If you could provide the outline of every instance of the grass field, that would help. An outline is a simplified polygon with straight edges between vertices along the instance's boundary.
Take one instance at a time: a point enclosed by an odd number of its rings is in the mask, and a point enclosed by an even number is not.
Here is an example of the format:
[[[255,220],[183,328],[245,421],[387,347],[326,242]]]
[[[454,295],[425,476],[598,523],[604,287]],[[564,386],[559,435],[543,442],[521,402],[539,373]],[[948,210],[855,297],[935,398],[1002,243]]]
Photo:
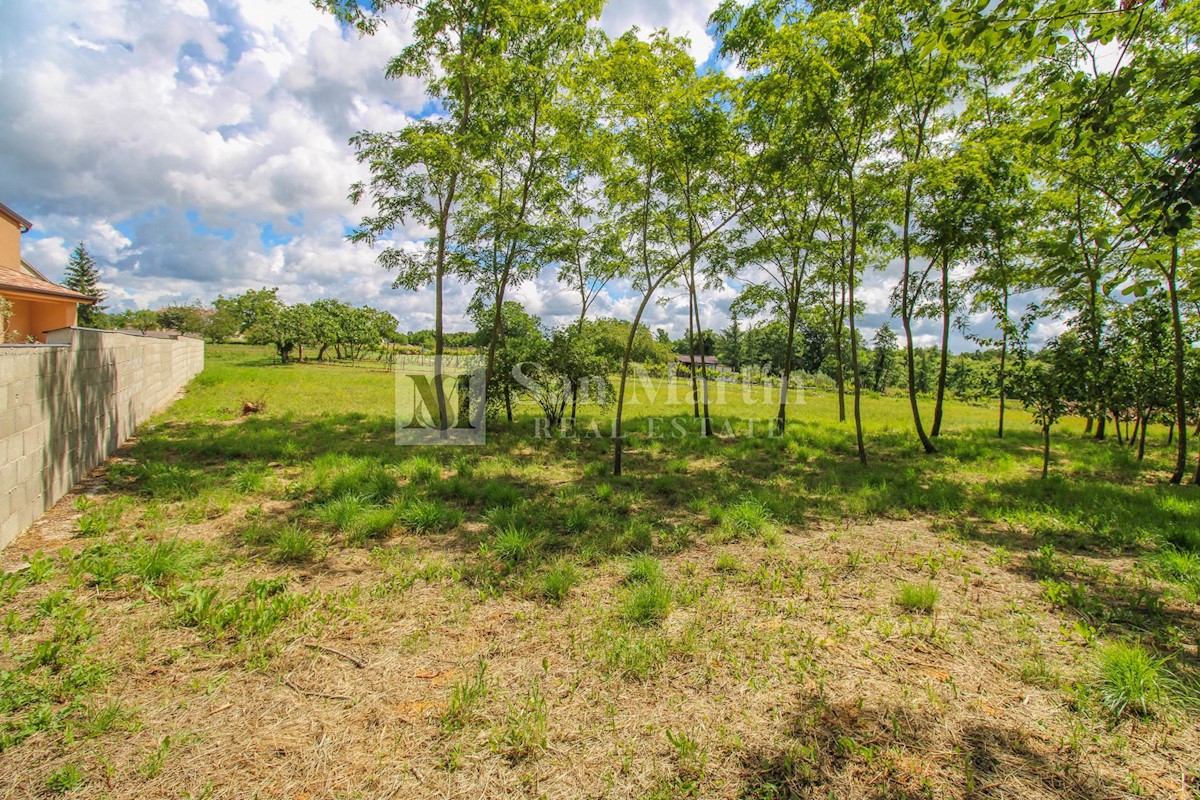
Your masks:
[[[669,418],[692,413],[683,385],[640,387],[629,411],[625,476],[610,476],[610,442],[589,436],[536,438],[533,408],[519,406],[515,423],[490,423],[485,447],[406,448],[394,444],[394,378],[383,366],[275,365],[266,350],[210,346],[206,368],[179,401],[141,430],[137,440],[0,555],[0,782],[4,797],[711,797],[1199,797],[1200,489],[1166,486],[1166,430],[1155,431],[1144,464],[1125,447],[1083,439],[1079,420],[1056,427],[1050,479],[1040,480],[1040,438],[1026,415],[1012,409],[1003,441],[995,438],[995,408],[950,404],[937,455],[919,455],[901,395],[863,400],[870,466],[856,463],[852,425],[838,422],[834,394],[797,396],[785,435],[767,437],[772,401],[732,386],[714,407],[718,437],[672,436]],[[607,429],[608,413],[585,407],[580,429]],[[264,412],[242,416],[245,401],[264,402]]]

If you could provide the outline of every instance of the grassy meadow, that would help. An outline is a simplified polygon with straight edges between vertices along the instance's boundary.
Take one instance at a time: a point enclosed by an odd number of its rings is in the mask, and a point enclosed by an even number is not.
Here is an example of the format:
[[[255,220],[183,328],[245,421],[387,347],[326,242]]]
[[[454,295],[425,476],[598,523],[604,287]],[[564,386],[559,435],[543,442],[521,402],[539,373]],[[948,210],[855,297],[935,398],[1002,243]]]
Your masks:
[[[1010,408],[1004,440],[995,438],[996,408],[950,402],[937,455],[920,455],[903,394],[863,398],[869,467],[856,462],[852,422],[838,423],[836,394],[797,395],[783,436],[768,436],[775,399],[731,385],[713,406],[717,437],[674,436],[670,418],[691,419],[685,383],[636,385],[628,407],[625,475],[611,476],[611,442],[586,433],[608,430],[609,412],[585,406],[576,437],[535,437],[536,408],[519,404],[515,422],[491,422],[485,447],[397,447],[394,438],[395,377],[382,365],[276,364],[265,349],[211,346],[205,371],[125,449],[0,555],[0,781],[5,797],[501,797],[628,798],[1200,797],[1200,489],[1165,485],[1170,456],[1165,429],[1152,431],[1144,463],[1126,446],[1083,438],[1079,419],[1055,426],[1050,479],[1041,480],[1040,435],[1020,408]]]

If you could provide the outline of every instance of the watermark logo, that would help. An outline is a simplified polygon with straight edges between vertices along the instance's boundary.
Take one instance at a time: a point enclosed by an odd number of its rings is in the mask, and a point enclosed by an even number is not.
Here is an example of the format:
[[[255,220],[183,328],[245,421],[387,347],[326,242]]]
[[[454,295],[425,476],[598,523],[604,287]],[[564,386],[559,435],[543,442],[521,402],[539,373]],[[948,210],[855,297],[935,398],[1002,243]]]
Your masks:
[[[399,357],[394,364],[396,413],[395,442],[399,445],[476,446],[486,444],[486,369],[482,357],[473,355],[448,355],[442,356],[408,355]]]

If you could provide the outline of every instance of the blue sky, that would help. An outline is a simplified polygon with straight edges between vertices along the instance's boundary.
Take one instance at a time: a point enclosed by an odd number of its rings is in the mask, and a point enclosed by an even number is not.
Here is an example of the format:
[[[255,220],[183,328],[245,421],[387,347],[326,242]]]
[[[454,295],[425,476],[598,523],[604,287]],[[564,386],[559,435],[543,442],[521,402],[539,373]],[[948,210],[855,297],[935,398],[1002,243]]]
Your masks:
[[[385,81],[383,65],[407,40],[407,21],[398,16],[375,37],[359,40],[302,0],[5,0],[0,6],[0,110],[4,147],[0,149],[0,200],[35,222],[23,243],[25,258],[53,278],[60,276],[75,242],[85,241],[100,264],[112,308],[154,307],[274,285],[292,302],[331,296],[388,309],[400,317],[402,330],[432,327],[430,293],[394,290],[371,250],[345,242],[344,235],[360,214],[346,199],[349,185],[364,176],[346,140],[358,129],[397,129],[426,110],[428,102],[416,80]],[[614,0],[600,22],[611,35],[635,25],[648,31],[660,26],[689,39],[699,64],[714,56],[705,24],[716,0]],[[551,325],[574,317],[576,300],[547,274],[517,289],[514,296]],[[867,304],[866,332],[886,319],[890,272],[870,274],[861,294]],[[650,308],[648,324],[680,334],[687,324],[681,298]],[[597,302],[596,313],[632,318],[636,302],[619,283]],[[735,289],[727,287],[704,298],[705,326],[724,327]],[[463,328],[469,288],[453,284],[447,293],[448,327]],[[397,230],[397,239],[419,242],[429,231]],[[918,332],[932,338],[934,324]]]

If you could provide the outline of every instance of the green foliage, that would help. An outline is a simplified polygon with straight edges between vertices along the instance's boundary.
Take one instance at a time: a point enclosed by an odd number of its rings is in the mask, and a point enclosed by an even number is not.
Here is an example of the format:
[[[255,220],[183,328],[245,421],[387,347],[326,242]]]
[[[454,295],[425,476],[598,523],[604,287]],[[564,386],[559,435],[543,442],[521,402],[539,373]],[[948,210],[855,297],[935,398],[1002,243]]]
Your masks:
[[[1127,713],[1145,715],[1152,713],[1166,702],[1173,682],[1165,670],[1165,659],[1156,658],[1140,645],[1117,641],[1103,646],[1096,655],[1094,691],[1098,701],[1112,716],[1121,716]]]
[[[660,624],[667,616],[671,609],[673,594],[671,587],[662,579],[653,579],[646,582],[635,583],[626,590],[618,605],[618,614],[624,622],[637,626],[650,626]]]
[[[540,578],[537,589],[538,595],[548,602],[553,605],[561,605],[566,598],[572,588],[580,582],[581,578],[579,571],[571,561],[563,559],[554,563]]]
[[[487,698],[489,691],[486,672],[488,662],[481,658],[475,671],[452,686],[448,705],[441,718],[441,727],[447,732],[454,732],[462,729],[470,722],[476,710]]]
[[[83,771],[74,763],[68,763],[48,775],[45,780],[46,789],[52,793],[59,794],[64,794],[80,786],[84,780]]]
[[[164,584],[191,576],[207,560],[202,544],[171,538],[154,541],[139,542],[129,552],[128,571],[145,584]]]
[[[450,530],[462,523],[463,515],[460,510],[433,500],[414,499],[402,501],[395,506],[395,518],[397,522],[416,533],[421,533]]]
[[[294,524],[284,526],[276,532],[270,548],[271,557],[276,561],[282,563],[303,563],[311,561],[317,556],[321,546],[317,537],[310,531]]]
[[[899,606],[907,610],[925,613],[931,613],[935,608],[940,597],[940,590],[932,583],[926,582],[921,584],[905,583],[899,587],[896,601]]]
[[[535,560],[540,554],[542,536],[537,532],[516,524],[510,524],[497,531],[485,546],[487,550],[495,554],[512,568]]]
[[[79,325],[92,328],[98,322],[103,311],[102,304],[108,293],[100,287],[100,274],[93,257],[88,253],[84,243],[80,241],[72,253],[65,270],[63,285],[70,289],[96,299],[95,304],[79,304],[77,313]]]
[[[750,538],[769,538],[777,529],[773,516],[765,504],[753,497],[746,497],[719,513],[719,525],[711,538],[718,543]]]
[[[654,557],[645,554],[634,556],[629,563],[629,568],[625,577],[624,581],[629,584],[660,582],[665,578],[661,563]]]

